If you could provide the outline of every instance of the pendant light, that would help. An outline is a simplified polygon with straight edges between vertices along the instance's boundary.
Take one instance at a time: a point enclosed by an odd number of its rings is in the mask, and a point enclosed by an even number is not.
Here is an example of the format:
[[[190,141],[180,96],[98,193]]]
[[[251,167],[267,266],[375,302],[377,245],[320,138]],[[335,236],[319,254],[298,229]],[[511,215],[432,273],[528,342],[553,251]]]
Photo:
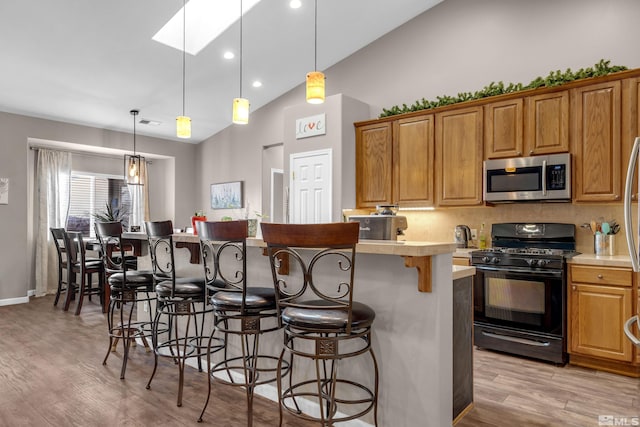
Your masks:
[[[137,110],[131,110],[130,113],[133,117],[133,155],[124,154],[124,171],[125,179],[128,185],[144,185],[143,179],[141,177],[141,166],[145,161],[144,157],[136,154],[136,117],[140,112]]]
[[[242,60],[243,56],[242,51],[243,43],[242,39],[243,33],[243,13],[242,0],[240,0],[240,62],[239,60],[240,67],[240,71],[239,75],[240,79],[240,97],[233,100],[233,107],[232,122],[235,124],[248,124],[249,118],[249,103],[248,99],[242,97]]]
[[[176,117],[176,125],[177,137],[186,139],[191,137],[191,118],[185,115],[185,85],[186,51],[186,0],[183,0],[183,45],[182,78],[182,115]]]
[[[324,102],[325,98],[325,77],[323,73],[317,70],[317,0],[314,0],[314,71],[308,73],[306,77],[306,99],[309,104],[320,104]]]

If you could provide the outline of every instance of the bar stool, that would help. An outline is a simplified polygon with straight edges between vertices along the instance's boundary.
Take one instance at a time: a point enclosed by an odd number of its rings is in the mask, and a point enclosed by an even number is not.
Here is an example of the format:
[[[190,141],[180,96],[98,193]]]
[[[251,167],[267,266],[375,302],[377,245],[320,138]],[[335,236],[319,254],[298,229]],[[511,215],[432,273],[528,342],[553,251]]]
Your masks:
[[[104,266],[102,261],[98,259],[90,259],[86,257],[86,251],[81,232],[64,232],[63,234],[67,257],[67,263],[68,279],[65,305],[63,310],[67,311],[70,305],[72,299],[72,295],[79,294],[76,306],[75,315],[79,315],[82,307],[85,296],[97,295],[100,301],[101,309],[104,308],[105,303],[104,298]],[[98,274],[98,283],[95,287],[92,283],[92,275]],[[79,277],[81,283],[76,283]]]
[[[110,353],[116,351],[118,339],[123,339],[123,358],[120,378],[124,379],[130,348],[137,338],[141,339],[146,349],[150,351],[146,339],[151,335],[153,320],[150,307],[155,298],[151,293],[153,289],[153,274],[148,271],[141,271],[130,269],[127,261],[128,257],[124,249],[126,244],[122,238],[122,224],[118,222],[96,222],[95,226],[96,234],[100,243],[105,273],[110,289],[110,299],[107,317],[108,323],[109,347],[102,365],[106,365]],[[138,303],[148,304],[149,320],[138,320],[134,315]]]
[[[212,365],[210,356],[213,352],[208,352],[209,379],[208,396],[198,421],[202,422],[210,397],[212,380],[228,385],[244,387],[247,401],[247,426],[253,426],[253,402],[255,386],[276,382],[277,357],[259,353],[260,335],[279,329],[274,288],[270,285],[266,287],[247,286],[246,240],[248,235],[248,220],[236,221],[210,222],[197,222],[198,231],[207,286],[215,291],[211,298],[214,311],[214,328],[209,339],[215,340],[214,334],[219,333],[223,334],[226,345],[222,360]],[[230,355],[229,335],[240,338],[241,355]]]
[[[154,354],[154,369],[145,388],[150,389],[152,381],[157,370],[159,357],[171,358],[179,367],[179,376],[177,406],[182,406],[185,364],[189,358],[197,358],[198,368],[202,371],[201,358],[209,351],[216,351],[222,348],[224,344],[219,344],[212,349],[207,347],[208,334],[204,333],[205,316],[213,311],[208,301],[208,292],[204,278],[176,278],[173,237],[173,226],[171,221],[158,221],[156,222],[144,222],[148,238],[157,298],[157,306],[152,335]]]
[[[285,353],[289,353],[292,359],[288,385],[284,386],[282,376],[277,377],[281,426],[284,411],[303,419],[319,422],[323,426],[332,426],[337,423],[359,418],[373,410],[373,422],[377,427],[378,373],[377,361],[371,346],[371,329],[376,313],[367,305],[353,301],[355,260],[359,231],[358,222],[319,224],[282,224],[262,223],[262,235],[267,247],[284,335],[284,346],[280,358],[282,363]],[[366,353],[370,354],[373,380],[366,382],[350,378],[350,374],[362,369],[353,369],[352,359]],[[293,371],[297,358],[307,358],[315,362],[315,378]],[[301,398],[316,399],[319,406],[317,413],[301,407]],[[289,275],[280,274],[278,270],[283,257],[289,257]]]

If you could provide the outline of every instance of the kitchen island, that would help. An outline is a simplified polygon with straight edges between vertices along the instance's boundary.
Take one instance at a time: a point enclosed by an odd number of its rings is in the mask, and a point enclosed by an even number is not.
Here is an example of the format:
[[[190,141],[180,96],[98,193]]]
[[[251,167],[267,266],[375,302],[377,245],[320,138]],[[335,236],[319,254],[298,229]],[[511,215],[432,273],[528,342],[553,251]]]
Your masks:
[[[440,427],[452,424],[453,392],[453,283],[452,254],[455,250],[454,243],[418,242],[364,241],[357,246],[354,299],[369,305],[377,312],[373,328],[373,348],[379,364],[380,382],[378,425],[400,427]],[[264,244],[261,239],[249,239],[247,251],[248,278],[250,284],[265,286],[272,282],[268,258],[263,254]],[[175,235],[177,270],[186,274],[203,274],[201,265],[193,263],[192,251],[197,247],[198,237],[183,233]],[[278,355],[282,344],[279,335],[266,336],[261,341],[262,350]],[[353,373],[366,381],[370,376],[368,363],[353,368]],[[368,414],[363,420],[355,420],[345,425],[364,426],[373,423],[372,414]],[[272,399],[276,396],[275,390],[263,386],[257,393]],[[457,271],[458,277],[473,273],[471,268]],[[426,291],[418,288],[427,281],[430,289]],[[142,269],[148,261],[148,255],[140,260]],[[131,238],[134,233],[127,233],[126,237]]]

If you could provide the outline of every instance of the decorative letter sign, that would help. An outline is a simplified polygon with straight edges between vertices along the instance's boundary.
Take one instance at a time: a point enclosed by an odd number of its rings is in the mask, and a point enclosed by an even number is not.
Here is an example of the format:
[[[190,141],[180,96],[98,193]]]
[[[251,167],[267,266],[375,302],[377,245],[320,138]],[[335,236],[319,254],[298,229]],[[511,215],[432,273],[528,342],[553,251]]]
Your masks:
[[[300,139],[314,136],[326,134],[326,126],[325,113],[296,120],[296,139]]]

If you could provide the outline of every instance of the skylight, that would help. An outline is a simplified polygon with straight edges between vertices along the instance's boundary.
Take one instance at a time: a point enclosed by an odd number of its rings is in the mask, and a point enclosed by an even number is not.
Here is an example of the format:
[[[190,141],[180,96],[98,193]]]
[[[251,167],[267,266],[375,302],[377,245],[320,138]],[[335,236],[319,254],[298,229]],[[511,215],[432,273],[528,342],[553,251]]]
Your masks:
[[[185,51],[192,55],[196,55],[212,41],[239,19],[240,5],[238,1],[189,0],[186,5],[186,36]],[[151,38],[158,42],[182,51],[183,45],[183,7]],[[243,0],[243,15],[261,0]]]

